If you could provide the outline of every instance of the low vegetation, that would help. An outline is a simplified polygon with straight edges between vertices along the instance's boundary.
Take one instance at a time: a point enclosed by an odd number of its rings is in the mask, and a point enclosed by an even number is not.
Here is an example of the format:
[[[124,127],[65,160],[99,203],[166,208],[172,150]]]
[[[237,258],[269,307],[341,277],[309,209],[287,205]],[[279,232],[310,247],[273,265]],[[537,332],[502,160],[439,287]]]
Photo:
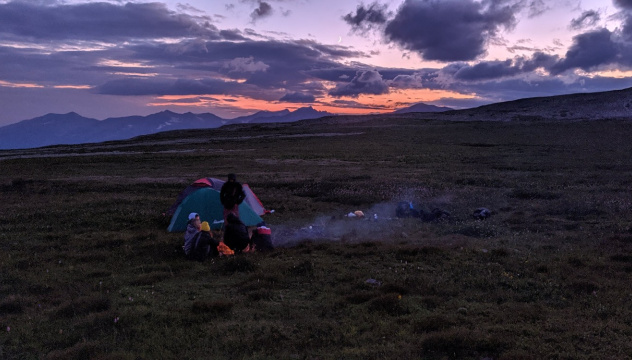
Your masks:
[[[632,352],[632,318],[630,282],[632,263],[632,123],[617,121],[581,122],[447,122],[419,121],[404,117],[386,122],[376,118],[352,122],[313,121],[301,123],[229,127],[216,130],[171,132],[121,142],[53,147],[32,151],[1,151],[0,161],[0,359],[142,359],[165,358],[200,359],[365,359],[369,358],[480,359],[626,359]],[[169,221],[162,214],[186,185],[201,177],[221,177],[235,171],[275,213],[265,216],[278,248],[273,252],[217,258],[203,263],[185,261],[181,252],[182,234],[165,232]],[[451,215],[436,221],[394,217],[399,201],[410,201],[425,213],[437,208]],[[471,216],[481,206],[493,214],[483,221]],[[363,220],[344,216],[357,209],[368,215]]]

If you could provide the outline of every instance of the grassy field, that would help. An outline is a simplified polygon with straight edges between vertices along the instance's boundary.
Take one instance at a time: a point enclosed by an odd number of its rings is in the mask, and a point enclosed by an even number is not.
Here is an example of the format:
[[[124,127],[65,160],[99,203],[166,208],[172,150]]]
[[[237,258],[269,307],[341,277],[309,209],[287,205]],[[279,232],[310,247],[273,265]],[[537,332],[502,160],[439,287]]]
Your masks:
[[[405,117],[334,123],[330,121],[232,127],[218,130],[173,132],[119,142],[0,152],[0,359],[613,359],[627,359],[632,353],[632,191],[632,123],[615,121],[585,122],[452,122],[420,121]],[[183,188],[200,177],[223,177],[234,171],[274,213],[265,217],[278,247],[273,253],[218,258],[202,263],[185,261],[181,252],[182,234],[165,232],[169,221],[162,215]],[[412,201],[419,210],[447,210],[451,217],[437,222],[394,218],[398,201]],[[471,214],[481,206],[494,212],[490,218],[478,221]],[[344,214],[361,209],[370,220],[346,218]]]

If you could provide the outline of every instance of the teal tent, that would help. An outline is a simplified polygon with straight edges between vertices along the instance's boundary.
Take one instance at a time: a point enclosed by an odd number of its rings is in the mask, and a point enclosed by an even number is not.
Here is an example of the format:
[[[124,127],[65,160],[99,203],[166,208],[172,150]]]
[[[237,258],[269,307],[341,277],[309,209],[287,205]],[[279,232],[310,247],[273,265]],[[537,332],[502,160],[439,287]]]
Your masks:
[[[201,221],[207,221],[210,225],[211,229],[220,229],[223,224],[223,206],[220,201],[220,193],[217,189],[210,188],[203,188],[191,193],[185,198],[182,201],[173,214],[168,230],[170,232],[182,232],[186,230],[189,213],[199,213]],[[239,216],[242,222],[248,226],[254,226],[262,221],[262,218],[254,212],[250,206],[244,201],[239,207]]]

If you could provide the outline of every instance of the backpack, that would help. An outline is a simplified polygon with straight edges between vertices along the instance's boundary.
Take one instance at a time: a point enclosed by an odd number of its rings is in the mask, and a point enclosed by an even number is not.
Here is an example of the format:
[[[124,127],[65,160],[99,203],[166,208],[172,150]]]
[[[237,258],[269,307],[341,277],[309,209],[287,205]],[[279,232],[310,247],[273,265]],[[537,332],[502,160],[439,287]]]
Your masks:
[[[191,250],[188,256],[190,260],[202,261],[206,260],[210,256],[218,256],[217,246],[215,245],[212,237],[209,232],[203,231],[199,231],[194,237],[192,241],[193,243]]]

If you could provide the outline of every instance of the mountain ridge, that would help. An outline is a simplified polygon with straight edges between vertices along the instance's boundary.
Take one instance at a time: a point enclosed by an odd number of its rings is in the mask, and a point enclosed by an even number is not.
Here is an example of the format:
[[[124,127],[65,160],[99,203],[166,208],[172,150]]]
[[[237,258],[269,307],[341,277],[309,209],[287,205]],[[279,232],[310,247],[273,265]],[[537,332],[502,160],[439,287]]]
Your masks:
[[[409,119],[455,121],[535,121],[558,120],[571,121],[609,119],[632,119],[632,87],[624,89],[590,93],[580,93],[528,98],[495,103],[467,109],[457,110],[420,103],[387,114],[359,115],[339,115],[316,110],[311,107],[300,108],[294,111],[285,110],[277,111],[260,111],[253,114],[232,119],[224,119],[211,113],[196,114],[189,112],[180,114],[167,110],[145,116],[134,116],[111,118],[100,120],[84,117],[74,112],[63,114],[49,114],[0,127],[0,149],[18,149],[33,148],[52,145],[73,144],[129,139],[141,135],[149,135],[164,131],[198,129],[211,129],[226,125],[273,123],[289,122],[327,118],[327,122],[332,124],[357,121],[378,117],[386,119],[403,117]]]
[[[208,129],[217,128],[223,125],[274,122],[289,122],[301,120],[305,120],[334,115],[330,113],[316,110],[311,107],[304,107],[294,111],[284,110],[276,112],[261,111],[254,114],[233,119],[224,119],[211,113],[196,114],[189,112],[180,114],[167,110],[145,116],[135,115],[124,117],[116,117],[100,120],[84,117],[74,112],[63,114],[50,113],[39,117],[0,127],[0,149],[23,149],[54,145],[67,145],[127,139],[142,135],[147,135],[165,131],[196,129]]]

